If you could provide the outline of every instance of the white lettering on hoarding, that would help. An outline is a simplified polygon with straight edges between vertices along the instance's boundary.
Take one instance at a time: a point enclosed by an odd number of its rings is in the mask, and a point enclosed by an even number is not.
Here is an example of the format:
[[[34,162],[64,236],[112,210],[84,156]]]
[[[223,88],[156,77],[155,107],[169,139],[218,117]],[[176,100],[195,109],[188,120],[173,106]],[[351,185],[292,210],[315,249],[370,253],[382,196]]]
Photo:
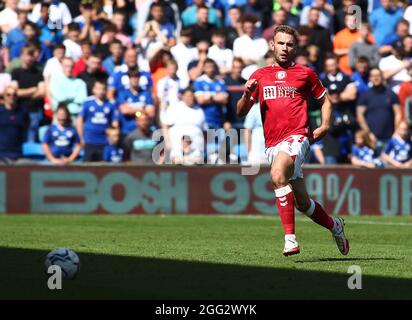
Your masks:
[[[127,213],[141,205],[145,212],[151,213],[158,212],[167,212],[188,213],[188,188],[187,173],[183,172],[172,173],[148,171],[140,179],[124,172],[112,172],[106,175],[99,181],[95,175],[89,172],[43,172],[33,171],[31,175],[31,212],[38,212],[90,213],[96,211],[100,206],[109,213]],[[125,192],[122,199],[114,199],[112,190],[116,186],[121,186]],[[81,197],[82,201],[64,200],[47,201],[56,196],[73,197]],[[70,182],[80,186],[49,186],[45,184],[53,182]]]

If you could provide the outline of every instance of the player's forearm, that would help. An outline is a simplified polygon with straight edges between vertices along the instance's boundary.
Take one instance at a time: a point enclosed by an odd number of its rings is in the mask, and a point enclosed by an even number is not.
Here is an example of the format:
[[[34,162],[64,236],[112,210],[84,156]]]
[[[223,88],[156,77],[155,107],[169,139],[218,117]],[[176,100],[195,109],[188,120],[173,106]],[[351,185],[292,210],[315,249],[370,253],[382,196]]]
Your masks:
[[[242,96],[241,99],[238,100],[237,105],[237,113],[238,117],[243,117],[247,115],[253,105],[253,101],[251,99],[251,94],[245,92]]]
[[[326,93],[325,95],[322,103],[321,110],[322,122],[322,126],[328,129],[329,129],[332,115],[332,105]]]

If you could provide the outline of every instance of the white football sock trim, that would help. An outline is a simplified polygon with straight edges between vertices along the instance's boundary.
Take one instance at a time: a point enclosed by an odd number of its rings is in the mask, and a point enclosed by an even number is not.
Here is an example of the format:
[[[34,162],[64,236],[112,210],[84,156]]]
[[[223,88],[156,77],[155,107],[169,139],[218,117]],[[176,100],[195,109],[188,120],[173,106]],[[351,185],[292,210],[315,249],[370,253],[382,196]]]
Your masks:
[[[311,217],[314,212],[315,208],[315,203],[312,198],[311,200],[310,198],[310,205],[309,209],[305,212],[303,212],[306,216]]]
[[[280,188],[274,190],[275,192],[276,197],[281,198],[279,197],[283,197],[292,192],[292,187],[291,189],[290,185],[287,185],[287,186]]]

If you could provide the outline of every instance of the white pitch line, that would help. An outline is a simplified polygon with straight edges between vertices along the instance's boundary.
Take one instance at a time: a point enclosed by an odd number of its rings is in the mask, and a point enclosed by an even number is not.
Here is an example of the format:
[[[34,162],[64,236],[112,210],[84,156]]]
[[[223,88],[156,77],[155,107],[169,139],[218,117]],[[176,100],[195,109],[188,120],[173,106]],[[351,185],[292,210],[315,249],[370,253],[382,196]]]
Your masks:
[[[366,220],[364,221],[348,220],[348,224],[370,225],[396,226],[403,226],[412,227],[412,223],[402,222],[390,222],[368,221]],[[238,219],[250,219],[275,220],[279,220],[281,219],[277,216],[276,216],[254,215],[217,215],[217,217],[229,218]],[[298,218],[299,223],[300,222],[313,222],[308,218],[309,219],[302,218]]]

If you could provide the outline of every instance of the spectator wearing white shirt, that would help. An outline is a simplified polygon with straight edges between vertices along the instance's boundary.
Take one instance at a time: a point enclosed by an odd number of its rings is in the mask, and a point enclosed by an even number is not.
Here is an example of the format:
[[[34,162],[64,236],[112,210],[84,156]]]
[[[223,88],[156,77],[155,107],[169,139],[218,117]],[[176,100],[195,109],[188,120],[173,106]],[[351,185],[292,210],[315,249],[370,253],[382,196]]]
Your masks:
[[[250,73],[257,69],[257,65],[260,59],[262,59],[268,51],[269,47],[267,41],[263,38],[255,37],[256,29],[255,25],[257,21],[256,17],[252,15],[245,15],[242,21],[242,29],[244,33],[243,35],[239,37],[234,41],[233,50],[234,56],[242,58],[247,68],[245,68],[244,73]]]
[[[78,24],[73,22],[68,25],[67,30],[68,28],[67,39],[63,41],[63,43],[66,48],[66,57],[72,58],[75,62],[76,61],[81,57],[82,53],[82,49],[80,43],[80,32],[81,32],[80,28]]]
[[[177,70],[178,66],[176,60],[169,60],[166,65],[167,72],[167,76],[159,80],[157,84],[157,96],[159,108],[159,114],[160,122],[163,123],[164,118],[168,108],[173,105],[175,105],[180,101],[179,97],[179,93],[182,88],[180,80],[177,75]]]
[[[392,51],[392,55],[386,57],[381,59],[379,63],[379,68],[383,73],[384,78],[389,86],[395,94],[399,94],[400,84],[411,80],[411,77],[407,71],[408,67],[412,65],[411,60],[406,58],[404,50],[402,43],[396,42],[393,46]],[[405,39],[402,40],[405,41]]]
[[[63,72],[62,62],[65,56],[65,46],[62,44],[58,45],[56,45],[53,50],[53,57],[47,60],[47,61],[43,70],[43,77],[45,82],[46,92],[46,101],[50,102],[51,100],[51,96],[49,91],[50,83],[50,79],[55,75]]]
[[[63,33],[65,34],[67,30],[66,27],[72,22],[72,18],[71,13],[68,7],[64,2],[57,0],[49,1],[51,0],[47,1],[50,2],[49,15],[50,22],[58,28],[63,28]],[[30,16],[29,19],[33,22],[37,23],[41,16],[41,3],[37,3],[34,7]]]
[[[232,66],[233,58],[233,51],[225,47],[226,39],[226,33],[222,30],[215,30],[212,34],[212,41],[213,45],[209,49],[208,53],[208,57],[215,61],[219,68],[219,73],[223,75],[230,73]]]
[[[17,9],[18,1],[16,0],[5,0],[5,7],[0,13],[0,26],[1,32],[5,34],[7,33],[18,26],[18,18]]]
[[[181,101],[174,105],[168,108],[162,127],[165,140],[165,144],[167,149],[171,150],[171,155],[175,152],[181,150],[181,140],[183,136],[190,136],[192,143],[192,147],[199,150],[203,153],[204,149],[204,131],[208,128],[204,112],[201,107],[195,103],[195,98],[193,89],[190,87],[184,89],[182,93]]]
[[[203,163],[203,156],[201,150],[193,147],[191,137],[189,136],[183,136],[181,143],[181,149],[179,150],[176,148],[172,150],[170,157],[173,164],[191,165]]]
[[[197,48],[190,45],[191,41],[192,33],[190,29],[182,29],[180,34],[180,38],[175,46],[171,48],[171,52],[175,60],[177,61],[178,67],[177,75],[179,78],[183,87],[188,87],[190,80],[188,73],[188,69],[189,63],[197,59],[198,55],[198,51]]]

